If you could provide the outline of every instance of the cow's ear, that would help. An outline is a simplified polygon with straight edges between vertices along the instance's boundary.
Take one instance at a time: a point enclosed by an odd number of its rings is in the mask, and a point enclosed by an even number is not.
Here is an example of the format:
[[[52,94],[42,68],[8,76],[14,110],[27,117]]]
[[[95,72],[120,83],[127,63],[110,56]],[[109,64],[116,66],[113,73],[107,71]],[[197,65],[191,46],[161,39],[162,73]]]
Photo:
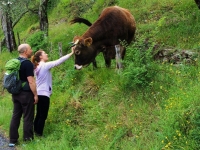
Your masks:
[[[84,41],[84,45],[86,46],[90,46],[92,43],[92,38],[90,36],[88,39],[87,37]]]

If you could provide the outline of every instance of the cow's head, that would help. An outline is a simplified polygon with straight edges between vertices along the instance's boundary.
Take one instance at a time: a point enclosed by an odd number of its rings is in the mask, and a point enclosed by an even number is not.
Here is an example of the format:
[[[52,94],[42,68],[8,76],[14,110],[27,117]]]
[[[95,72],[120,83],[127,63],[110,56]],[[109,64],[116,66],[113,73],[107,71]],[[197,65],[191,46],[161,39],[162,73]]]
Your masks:
[[[80,69],[84,66],[86,66],[90,64],[92,62],[93,62],[96,56],[96,53],[92,45],[93,40],[92,39],[91,37],[85,38],[75,36],[73,41],[74,45],[75,62],[75,69]]]

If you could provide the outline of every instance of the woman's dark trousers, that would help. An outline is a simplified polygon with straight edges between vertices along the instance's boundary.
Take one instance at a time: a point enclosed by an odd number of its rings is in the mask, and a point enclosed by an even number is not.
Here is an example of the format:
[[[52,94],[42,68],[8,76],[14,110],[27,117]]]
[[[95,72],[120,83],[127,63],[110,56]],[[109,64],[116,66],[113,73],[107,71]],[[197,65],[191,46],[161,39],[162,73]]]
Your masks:
[[[41,136],[43,135],[43,131],[45,124],[45,120],[47,119],[48,113],[50,102],[50,98],[46,96],[44,96],[38,95],[38,100],[37,109],[36,116],[34,122],[34,131],[37,135]]]

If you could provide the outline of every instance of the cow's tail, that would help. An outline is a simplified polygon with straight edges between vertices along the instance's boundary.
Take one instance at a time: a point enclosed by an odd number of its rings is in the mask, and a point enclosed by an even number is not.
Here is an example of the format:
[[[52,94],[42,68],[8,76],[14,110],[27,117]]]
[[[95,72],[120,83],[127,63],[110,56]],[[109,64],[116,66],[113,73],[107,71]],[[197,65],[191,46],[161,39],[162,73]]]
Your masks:
[[[83,23],[88,26],[91,26],[93,24],[86,19],[78,17],[77,17],[70,21],[70,24],[79,23]]]

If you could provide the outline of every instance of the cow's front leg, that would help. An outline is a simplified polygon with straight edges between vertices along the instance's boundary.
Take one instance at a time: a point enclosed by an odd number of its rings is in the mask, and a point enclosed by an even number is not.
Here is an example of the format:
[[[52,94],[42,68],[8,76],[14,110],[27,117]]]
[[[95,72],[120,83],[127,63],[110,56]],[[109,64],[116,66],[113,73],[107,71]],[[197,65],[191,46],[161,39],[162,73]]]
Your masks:
[[[106,60],[105,58],[105,64],[107,68],[110,68],[111,64],[111,59],[107,58]]]
[[[107,51],[103,51],[104,61],[105,59],[105,64],[107,68],[110,68],[111,64],[111,59],[108,55],[108,52]]]
[[[97,68],[97,64],[95,58],[93,62],[92,61],[93,66],[93,69],[96,69]]]

